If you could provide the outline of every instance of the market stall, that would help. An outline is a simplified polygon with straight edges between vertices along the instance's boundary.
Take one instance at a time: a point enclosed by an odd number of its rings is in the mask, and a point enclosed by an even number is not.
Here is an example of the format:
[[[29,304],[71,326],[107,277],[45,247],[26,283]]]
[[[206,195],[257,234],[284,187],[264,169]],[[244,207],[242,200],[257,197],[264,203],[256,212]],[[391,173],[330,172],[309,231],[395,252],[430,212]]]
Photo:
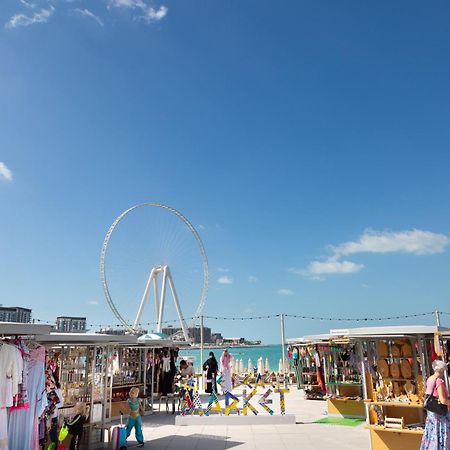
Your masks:
[[[322,360],[319,353],[318,345],[310,341],[296,340],[288,340],[293,356],[293,366],[297,382],[297,388],[304,391],[305,399],[312,400],[323,400],[326,392],[323,369]]]
[[[135,339],[133,343],[125,342],[119,343],[110,350],[108,377],[109,395],[111,409],[108,417],[113,419],[120,417],[120,411],[124,412],[127,411],[127,400],[129,392],[132,387],[138,387],[141,398],[148,399],[144,404],[147,411],[153,411],[153,399],[159,378],[159,364],[160,360],[157,355],[167,349],[173,347],[173,342],[154,334],[147,334]]]
[[[136,336],[124,336],[84,333],[51,333],[37,338],[38,343],[47,346],[49,364],[54,372],[56,381],[60,383],[63,399],[63,405],[58,407],[58,421],[59,427],[65,419],[75,416],[75,405],[79,402],[85,403],[87,419],[83,436],[82,445],[91,449],[103,446],[103,429],[97,425],[104,426],[107,419],[110,415],[110,403],[108,395],[108,356],[116,344],[127,342],[130,346],[136,342]]]
[[[45,423],[45,419],[40,420],[48,410],[49,404],[47,396],[41,394],[46,391],[45,360],[45,347],[36,344],[36,337],[50,332],[52,326],[46,325],[4,322],[0,322],[0,447],[12,450],[21,450],[32,447],[41,422]]]
[[[360,346],[361,358],[363,390],[365,402],[367,427],[370,431],[372,450],[388,450],[419,449],[425,420],[423,405],[426,379],[431,373],[431,362],[439,356],[436,350],[440,345],[440,336],[444,333],[449,333],[450,329],[434,326],[393,326],[389,327],[373,327],[338,330],[334,333],[332,339],[343,339]]]

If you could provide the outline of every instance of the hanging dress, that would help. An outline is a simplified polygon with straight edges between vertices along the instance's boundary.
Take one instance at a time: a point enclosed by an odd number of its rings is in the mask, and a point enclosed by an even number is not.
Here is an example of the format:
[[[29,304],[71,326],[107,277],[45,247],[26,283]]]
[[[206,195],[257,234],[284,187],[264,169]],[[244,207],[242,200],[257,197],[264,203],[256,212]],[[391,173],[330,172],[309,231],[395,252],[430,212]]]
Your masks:
[[[45,347],[40,347],[30,352],[28,379],[28,392],[29,408],[15,410],[10,413],[8,427],[9,450],[39,450],[39,422],[38,418],[42,415],[47,405],[47,398],[45,384]]]

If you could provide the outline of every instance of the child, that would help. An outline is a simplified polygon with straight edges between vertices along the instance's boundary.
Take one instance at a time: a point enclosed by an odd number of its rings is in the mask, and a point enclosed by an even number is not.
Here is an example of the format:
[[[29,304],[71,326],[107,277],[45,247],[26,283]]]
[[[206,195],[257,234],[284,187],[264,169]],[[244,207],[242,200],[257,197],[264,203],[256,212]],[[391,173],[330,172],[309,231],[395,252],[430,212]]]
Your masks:
[[[139,392],[138,388],[135,387],[130,389],[129,395],[128,404],[130,411],[127,423],[127,431],[126,436],[129,437],[134,426],[135,432],[136,439],[139,443],[138,447],[144,447],[144,437],[142,431],[142,420],[141,415],[143,412],[142,402],[140,398],[138,398]]]
[[[83,432],[83,426],[86,420],[86,407],[85,403],[81,402],[77,402],[75,406],[75,410],[76,414],[72,420],[67,422],[67,425],[69,429],[69,433],[73,436],[72,437],[70,445],[70,450],[77,450],[80,448],[81,440]]]

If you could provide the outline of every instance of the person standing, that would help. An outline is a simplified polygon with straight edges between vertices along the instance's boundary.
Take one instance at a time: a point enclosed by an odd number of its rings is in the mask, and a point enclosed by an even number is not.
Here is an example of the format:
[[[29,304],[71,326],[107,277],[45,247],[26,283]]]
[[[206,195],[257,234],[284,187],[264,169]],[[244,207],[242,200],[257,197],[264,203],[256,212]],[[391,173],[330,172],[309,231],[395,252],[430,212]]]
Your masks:
[[[78,450],[81,445],[81,441],[83,433],[83,428],[86,421],[86,406],[84,402],[77,402],[75,406],[75,412],[76,414],[71,421],[66,422],[69,432],[72,436],[70,443],[70,450]]]
[[[135,436],[138,443],[138,447],[144,447],[144,438],[142,430],[142,421],[141,414],[143,414],[143,408],[141,400],[138,396],[139,394],[139,390],[136,386],[130,389],[128,403],[129,408],[130,412],[127,422],[126,436],[127,440],[130,435],[133,428],[135,428]]]
[[[203,364],[203,370],[207,372],[206,379],[207,377],[207,384],[205,392],[210,393],[214,392],[217,393],[216,378],[218,370],[218,363],[213,352],[210,352],[208,360]]]
[[[428,411],[426,421],[425,428],[421,444],[420,450],[450,450],[450,414],[447,408],[447,414],[441,415]],[[450,407],[450,401],[444,381],[444,376],[446,368],[446,364],[440,360],[436,360],[431,364],[435,373],[427,379],[426,386],[426,394],[432,395],[438,399],[441,404]]]
[[[229,398],[228,393],[231,393],[232,389],[232,371],[231,367],[232,361],[232,357],[228,351],[228,349],[225,349],[222,354],[220,360],[220,369],[223,381],[222,382],[222,386],[223,392],[225,396],[225,405],[228,406],[229,404]]]

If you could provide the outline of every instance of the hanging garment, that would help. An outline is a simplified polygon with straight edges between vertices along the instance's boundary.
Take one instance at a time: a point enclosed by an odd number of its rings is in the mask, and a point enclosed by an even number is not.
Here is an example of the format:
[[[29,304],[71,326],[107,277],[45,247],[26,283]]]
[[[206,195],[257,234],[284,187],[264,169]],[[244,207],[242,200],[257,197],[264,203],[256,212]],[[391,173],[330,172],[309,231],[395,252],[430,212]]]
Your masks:
[[[39,347],[35,350],[31,351],[29,364],[28,383],[28,390],[29,408],[17,410],[10,412],[8,428],[9,450],[22,450],[26,449],[33,450],[39,450],[39,418],[43,413],[47,405],[47,398],[45,386],[45,347]]]
[[[0,450],[8,450],[7,410],[6,408],[13,406],[13,398],[18,394],[19,386],[19,382],[21,382],[21,371],[22,369],[20,361],[21,360],[20,353],[15,346],[3,343],[0,349]]]
[[[9,407],[13,405],[13,397],[19,393],[19,384],[22,380],[22,375],[23,365],[21,356],[19,351],[15,346],[3,343],[0,349],[0,407]]]
[[[5,408],[0,408],[0,450],[8,450],[8,442],[7,423],[7,409]]]

